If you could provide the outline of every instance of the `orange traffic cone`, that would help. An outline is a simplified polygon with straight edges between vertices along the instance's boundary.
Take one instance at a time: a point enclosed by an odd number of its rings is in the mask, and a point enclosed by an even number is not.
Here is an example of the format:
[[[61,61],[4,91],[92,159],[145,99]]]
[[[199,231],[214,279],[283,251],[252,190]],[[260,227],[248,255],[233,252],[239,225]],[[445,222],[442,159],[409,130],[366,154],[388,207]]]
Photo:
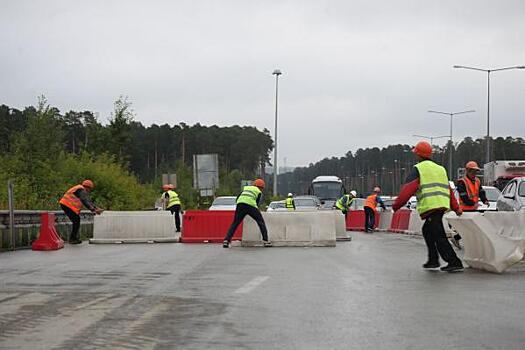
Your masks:
[[[55,228],[55,214],[53,213],[46,212],[41,214],[41,226],[39,236],[37,240],[32,243],[32,250],[56,250],[60,249],[64,247],[64,241],[60,237],[57,232]]]

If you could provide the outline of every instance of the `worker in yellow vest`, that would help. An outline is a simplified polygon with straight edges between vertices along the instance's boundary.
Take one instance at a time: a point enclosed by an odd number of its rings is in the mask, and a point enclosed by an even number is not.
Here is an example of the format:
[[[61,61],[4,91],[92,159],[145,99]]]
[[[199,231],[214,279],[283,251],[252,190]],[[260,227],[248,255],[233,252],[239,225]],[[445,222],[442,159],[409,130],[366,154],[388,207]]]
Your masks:
[[[288,211],[295,211],[296,209],[294,198],[292,193],[288,193],[287,197],[285,201],[285,206]]]
[[[175,187],[173,184],[162,185],[164,192],[161,198],[164,204],[165,209],[170,211],[172,215],[175,215],[176,232],[180,232],[181,226],[180,214],[181,210],[181,202],[178,194],[174,191]]]
[[[60,200],[59,203],[63,211],[72,223],[72,230],[69,239],[69,244],[81,244],[82,242],[79,235],[80,223],[80,213],[83,205],[96,215],[102,214],[103,209],[99,208],[93,203],[89,197],[89,193],[94,189],[94,182],[86,178],[81,184],[74,186],[67,190]]]
[[[364,203],[365,220],[364,227],[364,231],[367,232],[372,233],[375,227],[375,219],[376,209],[378,205],[382,207],[385,211],[386,208],[380,196],[381,190],[380,186],[375,186],[372,194],[367,197]]]
[[[262,192],[265,187],[265,182],[261,179],[256,179],[251,186],[245,186],[236,201],[236,208],[233,221],[223,241],[223,248],[229,248],[230,246],[231,240],[237,228],[243,220],[246,214],[255,220],[261,232],[264,247],[271,247],[272,243],[268,239],[267,229],[262,215],[258,208],[259,205],[262,199]]]
[[[422,268],[431,269],[440,267],[439,256],[449,264],[440,270],[450,272],[464,269],[462,263],[454,251],[447,238],[443,224],[443,216],[447,211],[452,210],[458,215],[463,214],[450,187],[445,168],[431,161],[432,153],[432,147],[427,141],[419,141],[412,151],[416,155],[418,162],[408,176],[400,192],[393,205],[393,210],[396,211],[403,207],[408,200],[415,194],[417,198],[417,209],[421,218],[425,221],[422,230],[423,235],[428,251],[428,260]]]
[[[339,198],[335,203],[335,207],[340,210],[346,216],[354,200],[357,196],[357,192],[355,190],[351,190],[349,194],[346,194]]]

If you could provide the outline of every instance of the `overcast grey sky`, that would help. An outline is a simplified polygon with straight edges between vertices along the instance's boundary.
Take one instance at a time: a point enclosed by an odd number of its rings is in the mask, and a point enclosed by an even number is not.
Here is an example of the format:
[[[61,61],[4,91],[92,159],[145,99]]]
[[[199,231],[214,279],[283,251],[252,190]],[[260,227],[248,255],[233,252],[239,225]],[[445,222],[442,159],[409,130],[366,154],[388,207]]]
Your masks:
[[[97,111],[105,122],[112,109],[112,103],[121,94],[128,95],[140,121],[145,125],[182,122],[224,126],[238,124],[268,128],[273,136],[275,79],[271,74],[274,68],[281,69],[279,100],[279,163],[287,157],[287,165],[303,165],[363,147],[416,142],[411,134],[448,135],[448,118],[426,113],[428,109],[451,111],[475,109],[476,113],[457,118],[454,125],[456,141],[467,135],[479,137],[486,133],[486,73],[451,68],[456,64],[493,68],[525,64],[525,1],[422,1],[359,1],[343,0],[321,1],[262,1],[236,0],[198,1],[29,1],[2,1],[0,16],[0,103],[19,108],[36,103],[37,96],[43,94],[63,112],[73,109]],[[525,69],[493,73],[491,79],[492,135],[525,136]]]

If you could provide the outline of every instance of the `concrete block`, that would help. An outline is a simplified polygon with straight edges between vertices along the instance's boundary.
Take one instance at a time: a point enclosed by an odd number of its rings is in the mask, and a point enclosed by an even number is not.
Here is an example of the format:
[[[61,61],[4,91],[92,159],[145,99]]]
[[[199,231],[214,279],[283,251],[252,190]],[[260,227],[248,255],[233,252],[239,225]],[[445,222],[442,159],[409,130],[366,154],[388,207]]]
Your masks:
[[[390,227],[393,215],[393,212],[391,211],[384,211],[379,214],[380,216],[379,225],[377,228],[377,230],[382,231],[388,231]]]
[[[344,215],[338,210],[332,210],[332,212],[334,217],[334,221],[336,233],[336,240],[339,241],[351,241],[352,237],[350,233],[346,231],[346,224],[345,215]]]
[[[100,215],[94,217],[94,230],[93,239],[90,239],[90,243],[112,243],[167,242],[178,242],[179,238],[175,231],[174,217],[167,211],[107,211]]]
[[[336,246],[336,231],[342,229],[335,226],[341,226],[341,221],[335,218],[334,211],[300,212],[274,212],[262,212],[268,231],[268,235],[274,246]],[[262,240],[259,228],[253,219],[246,217],[244,221],[243,231],[242,246],[248,247],[262,245]],[[344,216],[342,225],[344,226]]]
[[[507,237],[500,235],[501,229],[495,225],[480,213],[465,213],[460,217],[448,216],[448,221],[452,226],[462,237],[464,241],[465,254],[463,260],[471,267],[486,270],[492,272],[500,273],[504,271],[509,267],[523,259],[524,253],[523,249],[519,243]]]

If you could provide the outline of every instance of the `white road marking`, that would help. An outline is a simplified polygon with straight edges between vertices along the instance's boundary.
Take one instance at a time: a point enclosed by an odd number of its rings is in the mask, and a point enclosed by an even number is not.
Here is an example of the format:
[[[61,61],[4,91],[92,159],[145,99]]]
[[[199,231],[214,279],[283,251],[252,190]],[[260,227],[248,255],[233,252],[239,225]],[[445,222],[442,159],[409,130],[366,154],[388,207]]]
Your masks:
[[[245,294],[249,293],[257,287],[268,279],[269,279],[269,276],[258,276],[253,279],[245,284],[234,292],[236,294]]]

